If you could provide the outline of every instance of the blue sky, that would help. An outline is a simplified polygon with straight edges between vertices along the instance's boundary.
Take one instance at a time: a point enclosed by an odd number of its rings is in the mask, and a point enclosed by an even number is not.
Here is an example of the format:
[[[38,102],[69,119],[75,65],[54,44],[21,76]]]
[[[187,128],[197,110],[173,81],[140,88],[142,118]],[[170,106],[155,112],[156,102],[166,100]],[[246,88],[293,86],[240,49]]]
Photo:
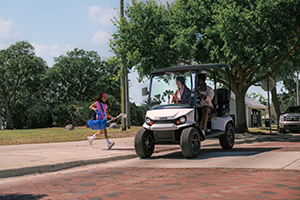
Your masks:
[[[49,68],[54,64],[53,57],[57,57],[75,48],[79,48],[88,51],[96,51],[103,58],[113,56],[108,45],[109,39],[116,30],[111,21],[112,17],[118,17],[120,0],[53,0],[49,1],[43,0],[0,0],[0,49],[4,49],[19,41],[27,41],[34,46],[36,55],[41,57],[48,63]],[[136,72],[129,74],[129,91],[130,101],[136,102],[139,105],[145,99],[141,95],[141,88],[147,86],[149,83],[138,83],[136,77]],[[247,93],[253,92],[260,93],[266,97],[267,93],[259,87],[251,87]],[[124,9],[129,2],[132,0],[124,0]],[[167,0],[156,0],[164,4]]]

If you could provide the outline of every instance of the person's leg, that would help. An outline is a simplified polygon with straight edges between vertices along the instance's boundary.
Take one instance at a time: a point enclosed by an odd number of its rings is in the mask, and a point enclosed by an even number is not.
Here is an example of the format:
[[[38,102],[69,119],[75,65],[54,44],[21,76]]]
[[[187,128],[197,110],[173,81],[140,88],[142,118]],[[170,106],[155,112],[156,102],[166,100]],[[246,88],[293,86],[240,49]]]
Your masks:
[[[206,126],[208,121],[208,116],[211,110],[210,107],[204,107],[200,110],[202,110],[202,129],[205,133]]]
[[[87,138],[89,142],[90,145],[93,146],[93,141],[96,137],[100,136],[103,132],[103,130],[100,130],[92,136],[90,137],[89,135]]]
[[[106,129],[102,130],[104,131],[104,136],[108,146],[108,150],[110,150],[115,143],[114,142],[110,142],[108,138],[107,131]]]
[[[197,110],[198,114],[197,112],[198,116],[198,120],[199,124],[201,124],[202,116],[202,112],[201,107],[197,107]]]

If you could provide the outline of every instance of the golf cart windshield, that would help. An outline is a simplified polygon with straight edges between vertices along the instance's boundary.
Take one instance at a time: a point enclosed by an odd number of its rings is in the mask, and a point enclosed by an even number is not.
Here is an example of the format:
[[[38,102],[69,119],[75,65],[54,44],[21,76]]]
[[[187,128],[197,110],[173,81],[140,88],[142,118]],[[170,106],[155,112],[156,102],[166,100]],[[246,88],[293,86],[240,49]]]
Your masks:
[[[193,107],[195,104],[195,82],[196,72],[191,72],[169,72],[157,74],[153,74],[151,80],[150,92],[149,101],[149,109],[161,109],[179,107]]]

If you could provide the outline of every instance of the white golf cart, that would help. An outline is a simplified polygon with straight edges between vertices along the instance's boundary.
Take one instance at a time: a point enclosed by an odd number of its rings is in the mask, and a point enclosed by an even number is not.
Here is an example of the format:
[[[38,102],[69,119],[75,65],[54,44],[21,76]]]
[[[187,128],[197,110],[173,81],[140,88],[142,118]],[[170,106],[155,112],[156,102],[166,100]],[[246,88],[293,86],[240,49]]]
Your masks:
[[[220,144],[223,149],[230,149],[234,146],[235,138],[234,122],[232,118],[229,114],[229,105],[231,88],[229,83],[229,88],[226,90],[222,84],[217,83],[217,72],[220,70],[227,73],[227,78],[230,84],[230,71],[227,64],[200,64],[202,65],[177,66],[154,70],[151,75],[150,85],[150,89],[144,88],[142,90],[143,95],[148,95],[148,102],[147,111],[143,128],[136,133],[134,141],[135,149],[137,155],[143,158],[149,157],[153,154],[154,148],[156,144],[179,144],[183,154],[186,158],[193,158],[199,155],[201,145],[201,141],[209,138],[218,137]],[[200,129],[201,125],[201,114],[198,113],[197,102],[199,107],[199,97],[197,97],[197,73],[206,73],[208,78],[207,82],[212,83],[211,87],[214,88],[215,95],[212,101],[214,107],[209,115],[205,136]],[[177,76],[184,77],[186,86],[190,91],[186,94],[186,98],[183,98],[176,103],[171,102],[173,96],[177,88],[175,81]],[[206,84],[203,85],[201,90],[206,90]],[[224,88],[217,88],[217,85]]]

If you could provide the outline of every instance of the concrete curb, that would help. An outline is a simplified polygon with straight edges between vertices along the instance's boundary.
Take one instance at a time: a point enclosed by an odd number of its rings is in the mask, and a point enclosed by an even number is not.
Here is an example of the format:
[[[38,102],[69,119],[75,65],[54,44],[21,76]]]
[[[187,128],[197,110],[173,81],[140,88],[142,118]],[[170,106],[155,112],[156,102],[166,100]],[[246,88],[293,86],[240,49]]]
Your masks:
[[[68,169],[82,166],[86,166],[92,164],[105,163],[105,162],[121,160],[129,159],[139,157],[135,154],[129,154],[131,155],[126,155],[118,156],[103,158],[84,160],[72,161],[68,162],[64,162],[46,165],[43,165],[28,167],[17,168],[4,170],[0,170],[0,178],[7,178],[11,177],[22,176],[32,174],[37,174],[41,173],[52,172]]]

